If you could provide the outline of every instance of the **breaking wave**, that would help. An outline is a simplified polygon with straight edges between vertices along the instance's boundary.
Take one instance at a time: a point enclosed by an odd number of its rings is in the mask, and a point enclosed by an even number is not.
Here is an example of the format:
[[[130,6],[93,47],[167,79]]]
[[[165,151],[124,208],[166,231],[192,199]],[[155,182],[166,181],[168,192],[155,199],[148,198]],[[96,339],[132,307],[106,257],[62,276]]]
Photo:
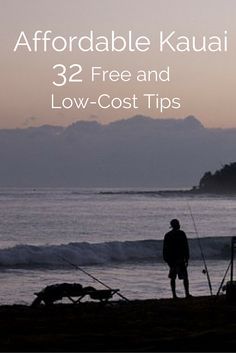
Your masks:
[[[158,262],[162,262],[162,240],[153,240],[128,241],[121,242],[117,241],[98,243],[93,243],[81,242],[58,245],[45,245],[41,246],[29,245],[17,245],[10,248],[0,249],[0,266],[3,268],[25,268],[29,269],[40,268],[47,268],[51,269],[62,268],[71,268],[71,263],[81,266],[102,265],[108,265],[112,263],[144,262],[142,261]],[[211,237],[207,238],[201,238],[201,243],[206,259],[229,259],[230,253],[231,241],[231,237],[218,237],[214,238]],[[189,239],[191,260],[200,260],[201,256],[198,243],[198,239]]]

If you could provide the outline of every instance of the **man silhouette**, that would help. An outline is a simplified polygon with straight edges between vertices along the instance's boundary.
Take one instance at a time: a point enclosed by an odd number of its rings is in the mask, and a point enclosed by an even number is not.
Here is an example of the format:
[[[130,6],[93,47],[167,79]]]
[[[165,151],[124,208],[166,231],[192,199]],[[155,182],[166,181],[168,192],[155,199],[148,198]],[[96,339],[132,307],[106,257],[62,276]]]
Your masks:
[[[172,219],[170,223],[172,230],[165,234],[163,248],[163,256],[164,260],[168,265],[170,269],[169,272],[170,283],[172,292],[173,298],[177,298],[176,291],[176,280],[177,274],[179,279],[183,281],[185,292],[186,297],[191,297],[189,290],[189,284],[187,268],[188,264],[189,256],[189,250],[188,241],[185,233],[180,228],[180,222],[176,219]]]

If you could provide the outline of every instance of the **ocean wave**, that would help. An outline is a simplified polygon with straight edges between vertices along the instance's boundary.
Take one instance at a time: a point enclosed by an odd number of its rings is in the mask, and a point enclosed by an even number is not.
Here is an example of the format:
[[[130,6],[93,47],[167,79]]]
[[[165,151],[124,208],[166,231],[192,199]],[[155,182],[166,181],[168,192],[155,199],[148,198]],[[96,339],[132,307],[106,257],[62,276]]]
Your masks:
[[[10,248],[0,249],[0,266],[3,268],[26,268],[30,269],[39,268],[47,268],[51,269],[62,268],[71,268],[72,264],[80,266],[107,265],[114,263],[143,262],[143,261],[158,262],[162,261],[162,240],[151,240],[127,241],[122,242],[117,241],[98,243],[92,243],[82,242],[57,245],[48,245],[40,246],[21,244]],[[206,259],[229,259],[230,255],[231,237],[210,237],[208,238],[201,238],[201,243]],[[198,239],[189,239],[191,260],[200,260],[201,256],[199,248]]]

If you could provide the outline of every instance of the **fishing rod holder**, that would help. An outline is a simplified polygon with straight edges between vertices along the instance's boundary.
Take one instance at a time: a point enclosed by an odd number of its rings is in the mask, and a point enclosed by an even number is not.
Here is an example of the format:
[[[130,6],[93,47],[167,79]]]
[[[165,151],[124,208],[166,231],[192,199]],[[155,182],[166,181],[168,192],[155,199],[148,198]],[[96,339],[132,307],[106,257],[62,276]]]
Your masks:
[[[225,288],[226,292],[226,299],[230,301],[236,301],[236,281],[234,281],[234,257],[236,246],[236,236],[235,236],[231,238],[231,252],[230,271],[230,279],[226,284]]]

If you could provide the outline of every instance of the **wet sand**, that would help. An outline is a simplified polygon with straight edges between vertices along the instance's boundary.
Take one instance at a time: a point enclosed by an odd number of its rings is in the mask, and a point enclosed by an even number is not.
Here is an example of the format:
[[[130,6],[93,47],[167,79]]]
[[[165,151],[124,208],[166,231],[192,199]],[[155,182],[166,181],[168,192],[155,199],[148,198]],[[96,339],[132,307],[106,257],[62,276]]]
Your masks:
[[[110,352],[119,351],[157,351],[235,351],[236,343],[236,303],[227,303],[224,297],[196,297],[194,298],[173,300],[169,299],[123,302],[119,301],[111,305],[104,306],[98,303],[85,302],[78,305],[66,304],[57,304],[51,307],[42,306],[38,308],[17,305],[0,307],[0,351],[106,351]]]

